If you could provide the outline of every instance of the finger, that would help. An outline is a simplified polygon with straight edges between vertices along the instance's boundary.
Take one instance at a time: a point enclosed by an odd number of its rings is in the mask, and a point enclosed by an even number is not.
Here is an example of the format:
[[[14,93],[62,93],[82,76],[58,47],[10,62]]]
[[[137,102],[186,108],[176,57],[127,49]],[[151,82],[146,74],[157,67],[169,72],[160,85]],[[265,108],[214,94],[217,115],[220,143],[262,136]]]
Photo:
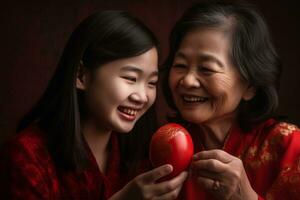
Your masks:
[[[177,199],[178,196],[181,190],[183,184],[181,184],[173,190],[169,192],[159,196],[157,196],[153,199],[158,200],[166,200]]]
[[[216,159],[210,159],[202,160],[203,159],[192,162],[191,166],[191,170],[194,172],[205,170],[205,171],[209,171],[215,173],[224,173],[222,172],[226,171],[227,167],[228,164],[226,164]]]
[[[159,190],[157,191],[156,198],[153,198],[157,200],[172,199],[176,199],[182,187],[183,183],[186,179],[188,177],[188,173],[186,172],[182,172],[181,174],[169,181],[166,181],[162,183],[158,184],[157,183],[158,188],[163,188],[167,189],[165,191]],[[166,182],[169,185],[165,185]]]
[[[154,193],[156,196],[165,194],[177,189],[178,187],[182,187],[181,186],[186,179],[188,175],[188,173],[186,172],[182,172],[182,173],[175,177],[170,180],[165,181],[160,183],[154,184],[153,184],[152,188]]]
[[[166,164],[167,165],[163,165],[152,170],[141,175],[140,176],[142,182],[147,183],[152,183],[161,178],[169,174],[173,171],[173,169],[172,165]]]
[[[222,180],[222,174],[216,173],[210,171],[204,170],[196,170],[192,171],[192,176],[195,177],[201,177],[208,178],[214,180]]]
[[[206,159],[215,159],[220,161],[224,163],[228,163],[232,161],[234,158],[235,157],[222,150],[218,149],[213,149],[215,150],[202,151],[197,153],[193,156],[193,160]]]
[[[197,180],[197,183],[207,190],[216,190],[215,181],[216,180],[204,177],[199,177],[195,180]],[[217,182],[218,184],[219,187],[219,182]]]

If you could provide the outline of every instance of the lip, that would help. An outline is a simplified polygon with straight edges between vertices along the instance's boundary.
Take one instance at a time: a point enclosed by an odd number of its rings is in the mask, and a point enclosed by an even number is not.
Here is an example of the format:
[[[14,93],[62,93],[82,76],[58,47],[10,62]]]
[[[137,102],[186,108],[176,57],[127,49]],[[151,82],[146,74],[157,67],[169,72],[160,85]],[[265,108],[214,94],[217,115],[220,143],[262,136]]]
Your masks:
[[[140,107],[130,105],[126,106],[128,105],[121,105],[118,107],[130,108],[128,109],[136,110],[140,111],[144,106],[138,106]]]
[[[180,98],[181,97],[185,96],[196,97],[209,98],[209,97],[203,95],[203,96],[198,94],[188,93],[179,93]]]
[[[136,119],[136,115],[132,116],[118,110],[118,112],[121,118],[126,120],[127,121],[134,121]]]
[[[141,108],[139,107],[125,106],[121,105],[123,106],[119,106],[117,109],[119,114],[121,118],[127,121],[133,121],[137,118],[138,114],[141,110]],[[125,109],[128,109],[133,111],[134,112],[136,113],[133,115],[131,115],[127,113],[122,111],[123,110]]]
[[[184,106],[193,106],[203,104],[209,101],[210,98],[209,97],[197,95],[189,93],[180,93],[182,94],[178,94],[180,95],[178,96],[180,100]]]

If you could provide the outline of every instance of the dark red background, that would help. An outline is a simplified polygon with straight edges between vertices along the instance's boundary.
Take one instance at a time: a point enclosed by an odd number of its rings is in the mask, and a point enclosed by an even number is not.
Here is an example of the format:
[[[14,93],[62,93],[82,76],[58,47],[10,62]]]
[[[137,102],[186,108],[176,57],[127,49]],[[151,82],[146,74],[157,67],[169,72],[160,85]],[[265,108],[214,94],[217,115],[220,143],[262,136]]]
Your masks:
[[[163,59],[167,53],[167,43],[169,31],[178,17],[182,14],[183,10],[196,1],[188,0],[112,0],[108,1],[100,0],[61,0],[41,1],[7,1],[0,6],[1,15],[0,20],[1,27],[0,36],[1,40],[0,89],[0,144],[15,133],[15,127],[17,122],[34,104],[42,93],[51,77],[63,48],[70,33],[81,20],[95,11],[109,9],[127,10],[138,17],[152,29],[160,40],[163,51]],[[300,13],[296,1],[292,1],[248,0],[256,5],[264,15],[270,27],[276,47],[282,58],[284,67],[280,96],[280,104],[279,113],[287,115],[292,122],[300,125],[300,96],[299,92],[300,80],[300,68],[299,64],[300,58]],[[158,109],[165,110],[163,101],[159,98]],[[164,116],[160,114],[161,120]]]

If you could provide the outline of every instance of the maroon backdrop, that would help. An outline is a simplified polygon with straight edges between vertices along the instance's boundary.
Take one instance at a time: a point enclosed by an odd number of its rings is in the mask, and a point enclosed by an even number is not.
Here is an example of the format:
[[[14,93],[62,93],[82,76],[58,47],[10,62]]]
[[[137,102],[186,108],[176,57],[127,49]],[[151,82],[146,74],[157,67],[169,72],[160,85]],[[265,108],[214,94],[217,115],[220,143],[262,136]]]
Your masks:
[[[127,10],[138,17],[154,31],[161,43],[163,56],[165,58],[167,51],[167,41],[170,30],[177,18],[182,14],[183,10],[196,1],[188,0],[112,0],[108,1],[100,0],[69,0],[35,1],[17,2],[11,0],[1,4],[1,29],[0,33],[1,39],[0,90],[0,144],[15,133],[15,128],[18,120],[31,108],[41,95],[53,73],[63,48],[69,35],[76,25],[85,17],[97,10],[115,9],[120,10]],[[300,74],[299,61],[300,39],[300,15],[296,2],[266,0],[262,2],[257,0],[251,0],[263,13],[270,27],[276,47],[282,58],[284,67],[280,96],[280,104],[279,113],[287,115],[292,122],[300,125],[300,95],[297,90],[300,85],[300,80],[298,74]],[[166,110],[163,100],[158,98],[158,109]],[[160,120],[163,120],[163,115],[160,115]]]

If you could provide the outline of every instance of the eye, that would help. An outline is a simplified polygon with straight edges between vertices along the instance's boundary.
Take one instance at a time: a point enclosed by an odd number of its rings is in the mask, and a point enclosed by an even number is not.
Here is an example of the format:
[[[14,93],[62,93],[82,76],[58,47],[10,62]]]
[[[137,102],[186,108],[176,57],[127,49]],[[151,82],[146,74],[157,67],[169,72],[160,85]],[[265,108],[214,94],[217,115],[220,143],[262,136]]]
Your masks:
[[[131,82],[136,82],[137,78],[136,80],[136,77],[127,76],[123,76],[122,78],[127,80]]]
[[[184,68],[188,67],[184,64],[179,63],[175,63],[175,65],[174,63],[172,67],[175,68]]]
[[[202,73],[210,75],[211,74],[215,72],[215,71],[207,67],[202,66],[198,66],[198,71]]]
[[[151,88],[153,88],[157,86],[157,81],[152,81],[148,83]]]

